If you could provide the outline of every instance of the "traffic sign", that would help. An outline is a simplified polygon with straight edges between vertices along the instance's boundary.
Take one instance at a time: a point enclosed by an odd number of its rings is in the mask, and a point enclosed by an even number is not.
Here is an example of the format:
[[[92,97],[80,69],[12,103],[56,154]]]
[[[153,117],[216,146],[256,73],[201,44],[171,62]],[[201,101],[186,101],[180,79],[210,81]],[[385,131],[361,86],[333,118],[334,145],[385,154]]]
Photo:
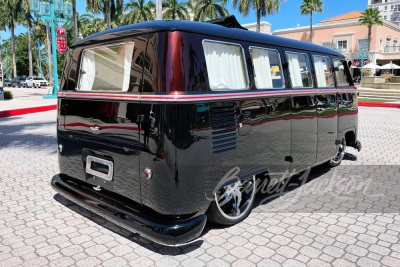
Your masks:
[[[66,32],[65,29],[61,28],[58,28],[57,30],[57,34],[60,36],[64,36]]]
[[[59,53],[64,54],[66,52],[67,48],[67,38],[65,29],[61,28],[58,28],[57,31],[57,49]]]

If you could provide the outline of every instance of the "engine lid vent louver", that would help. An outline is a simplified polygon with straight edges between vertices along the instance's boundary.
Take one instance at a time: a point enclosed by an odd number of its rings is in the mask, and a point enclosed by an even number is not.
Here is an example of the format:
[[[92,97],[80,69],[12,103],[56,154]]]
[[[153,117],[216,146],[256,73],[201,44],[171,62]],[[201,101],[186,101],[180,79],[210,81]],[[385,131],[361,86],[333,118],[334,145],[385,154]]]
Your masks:
[[[237,148],[238,133],[237,129],[237,125],[236,106],[221,106],[219,107],[210,107],[211,119],[212,143],[213,149],[213,153],[216,154],[226,152]]]

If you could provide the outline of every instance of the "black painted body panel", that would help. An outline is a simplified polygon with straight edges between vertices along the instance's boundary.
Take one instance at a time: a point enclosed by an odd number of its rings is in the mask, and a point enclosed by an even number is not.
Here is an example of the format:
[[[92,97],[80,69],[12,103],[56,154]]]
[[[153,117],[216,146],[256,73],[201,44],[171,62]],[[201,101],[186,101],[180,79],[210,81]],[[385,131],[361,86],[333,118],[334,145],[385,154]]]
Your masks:
[[[169,216],[173,218],[193,218],[205,212],[210,203],[214,189],[223,182],[265,172],[278,176],[287,171],[299,171],[328,160],[336,154],[338,147],[335,142],[352,132],[357,141],[357,121],[358,111],[356,89],[351,85],[338,88],[315,88],[291,89],[288,67],[284,51],[301,51],[311,56],[311,51],[323,53],[332,59],[339,57],[337,53],[317,46],[249,32],[237,29],[227,29],[217,25],[204,26],[202,33],[198,23],[174,22],[155,22],[110,30],[79,42],[72,47],[66,57],[58,103],[58,143],[63,145],[63,151],[59,153],[60,174],[93,186],[101,186],[104,191],[119,195],[133,202],[142,212]],[[136,50],[133,54],[129,92],[85,92],[77,90],[78,76],[81,54],[83,49],[123,41],[134,41]],[[239,43],[243,48],[249,81],[247,90],[233,91],[214,91],[210,90],[202,43],[204,39]],[[280,53],[285,81],[285,88],[273,90],[256,90],[252,63],[249,51],[250,46],[274,49]],[[109,181],[89,175],[85,169],[88,155],[111,161],[114,165],[113,181]],[[152,179],[146,179],[144,172],[147,167],[152,171]],[[315,75],[312,65],[311,72]]]

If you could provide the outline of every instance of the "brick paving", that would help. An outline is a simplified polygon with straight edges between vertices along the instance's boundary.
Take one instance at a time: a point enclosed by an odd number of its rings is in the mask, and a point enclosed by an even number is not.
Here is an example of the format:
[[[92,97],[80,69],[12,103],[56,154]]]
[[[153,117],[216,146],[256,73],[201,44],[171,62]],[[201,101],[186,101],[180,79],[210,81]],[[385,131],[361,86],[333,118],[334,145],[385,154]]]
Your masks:
[[[296,177],[290,180],[287,188],[279,197],[267,198],[265,194],[258,197],[252,214],[241,223],[231,227],[221,228],[211,225],[207,226],[202,236],[190,244],[176,247],[168,247],[153,243],[110,222],[72,203],[54,192],[49,185],[50,178],[58,171],[56,144],[55,111],[39,113],[0,119],[0,266],[121,266],[179,266],[286,266],[400,266],[400,182],[400,110],[380,108],[361,108],[359,113],[360,133],[359,138],[363,144],[363,150],[360,154],[350,148],[344,162],[337,168],[318,167],[313,169],[307,179]]]

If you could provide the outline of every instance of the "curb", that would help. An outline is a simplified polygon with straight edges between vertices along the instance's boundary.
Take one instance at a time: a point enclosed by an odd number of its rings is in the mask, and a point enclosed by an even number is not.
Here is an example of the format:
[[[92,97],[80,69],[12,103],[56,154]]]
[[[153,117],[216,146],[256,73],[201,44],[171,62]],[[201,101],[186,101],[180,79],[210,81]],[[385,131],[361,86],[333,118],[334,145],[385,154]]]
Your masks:
[[[53,110],[57,109],[57,104],[53,105],[52,105],[33,107],[25,108],[9,110],[0,111],[0,118],[6,117],[17,116],[26,114],[35,113]]]
[[[359,106],[376,107],[381,107],[396,108],[400,108],[400,103],[383,103],[367,102],[359,102],[358,104]]]

